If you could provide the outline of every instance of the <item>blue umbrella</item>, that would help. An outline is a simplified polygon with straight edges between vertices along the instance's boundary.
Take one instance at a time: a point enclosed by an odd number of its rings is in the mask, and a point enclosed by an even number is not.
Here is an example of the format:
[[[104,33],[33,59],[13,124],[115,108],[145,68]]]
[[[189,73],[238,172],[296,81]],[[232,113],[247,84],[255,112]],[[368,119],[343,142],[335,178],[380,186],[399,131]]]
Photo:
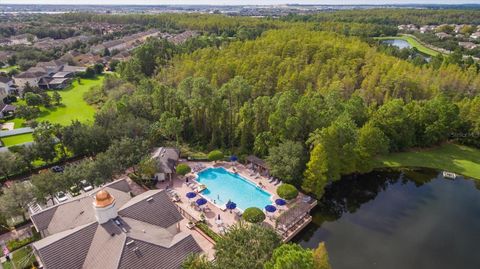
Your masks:
[[[265,210],[270,213],[272,213],[276,211],[277,209],[275,206],[271,205],[267,205],[266,207],[265,205]]]
[[[207,200],[203,198],[200,198],[196,200],[196,204],[199,206],[205,205],[207,202]]]
[[[276,199],[275,202],[276,205],[282,206],[286,205],[286,201],[283,199]]]
[[[226,208],[231,210],[235,209],[237,205],[233,202],[229,201],[226,205]]]
[[[237,161],[238,159],[239,158],[235,155],[231,155],[233,156],[230,156],[230,161],[233,162]]]
[[[196,197],[197,194],[194,192],[188,192],[187,194],[186,192],[186,197],[190,199]]]

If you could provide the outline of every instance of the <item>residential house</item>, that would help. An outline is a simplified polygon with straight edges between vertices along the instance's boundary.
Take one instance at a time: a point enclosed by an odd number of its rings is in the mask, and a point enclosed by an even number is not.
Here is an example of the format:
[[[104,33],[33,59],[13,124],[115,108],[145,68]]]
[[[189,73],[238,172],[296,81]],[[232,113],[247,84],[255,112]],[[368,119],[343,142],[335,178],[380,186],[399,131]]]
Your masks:
[[[129,52],[125,51],[124,51],[122,52],[121,52],[111,57],[111,60],[126,61],[131,58],[131,54]]]
[[[453,36],[444,32],[440,32],[435,34],[439,39],[444,39],[452,37]]]
[[[7,77],[0,76],[0,96],[2,96],[0,99],[2,99],[6,96],[3,95],[15,94],[16,92],[16,86],[11,78]]]
[[[40,262],[40,268],[49,269],[83,269],[148,268],[178,269],[189,254],[203,252],[192,235],[180,230],[180,222],[183,218],[175,205],[170,199],[165,190],[150,190],[132,198],[130,194],[130,188],[126,180],[122,179],[106,185],[100,189],[95,190],[93,195],[84,195],[72,200],[57,205],[31,215],[32,223],[44,238],[32,244],[34,251]]]
[[[470,35],[470,38],[476,40],[480,40],[480,31],[478,32],[476,32]]]
[[[65,64],[63,61],[59,60],[52,60],[54,61],[46,62],[41,62],[37,63],[36,67],[40,67],[45,69],[47,73],[47,74],[51,75],[60,71],[61,71]]]
[[[48,38],[45,38],[37,40],[33,46],[35,48],[42,50],[47,50],[52,49],[58,47],[62,47],[62,44],[58,42],[51,38],[47,37]]]
[[[167,179],[172,180],[172,176],[176,173],[176,166],[179,160],[180,156],[180,152],[178,149],[174,148],[161,147],[153,152],[152,157],[156,162],[158,171],[155,175],[160,182]]]
[[[3,98],[5,98],[9,93],[10,86],[9,84],[11,83],[11,79],[7,77],[0,77],[0,105],[3,104]]]
[[[16,108],[15,106],[7,104],[4,104],[3,101],[0,101],[0,119],[11,115],[15,112]]]
[[[459,44],[458,42],[459,46],[463,47],[463,48],[471,50],[472,49],[474,49],[478,47],[478,45],[472,42],[459,42]]]
[[[44,72],[39,72],[41,71],[34,72],[26,71],[14,76],[13,79],[15,83],[18,87],[18,94],[22,95],[23,91],[27,84],[31,86],[38,87],[42,85],[48,85],[48,84],[45,80],[46,76],[48,75]]]
[[[7,46],[11,45],[11,40],[7,38],[0,38],[0,47]]]
[[[6,64],[10,58],[13,54],[13,52],[7,51],[0,51],[0,62],[4,64]]]
[[[12,36],[9,38],[11,42],[10,41],[10,45],[27,45],[31,44],[30,40],[35,41],[36,41],[37,37],[33,35],[29,34],[22,34],[20,35]]]

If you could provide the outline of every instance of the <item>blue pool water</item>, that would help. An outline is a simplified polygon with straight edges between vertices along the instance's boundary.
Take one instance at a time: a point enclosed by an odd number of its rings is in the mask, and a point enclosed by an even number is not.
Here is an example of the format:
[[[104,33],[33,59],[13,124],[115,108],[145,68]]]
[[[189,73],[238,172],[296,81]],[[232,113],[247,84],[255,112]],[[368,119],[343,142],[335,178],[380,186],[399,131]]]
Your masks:
[[[208,169],[201,171],[198,175],[197,181],[202,184],[205,184],[207,188],[201,193],[213,202],[215,200],[216,205],[224,205],[230,200],[236,203],[238,208],[241,210],[251,207],[257,207],[263,210],[266,205],[273,204],[270,199],[271,195],[251,182],[237,174],[234,174],[222,168],[208,168]]]

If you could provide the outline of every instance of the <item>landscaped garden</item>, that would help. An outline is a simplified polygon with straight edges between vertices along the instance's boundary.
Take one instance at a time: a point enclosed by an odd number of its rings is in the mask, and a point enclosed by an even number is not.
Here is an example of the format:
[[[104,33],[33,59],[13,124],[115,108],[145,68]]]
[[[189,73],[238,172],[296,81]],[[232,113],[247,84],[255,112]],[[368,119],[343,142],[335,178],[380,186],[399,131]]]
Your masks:
[[[25,268],[32,268],[32,267],[36,261],[35,255],[34,255],[32,250],[31,247],[27,246],[13,252],[11,261],[4,262],[2,265],[4,269]]]
[[[406,152],[389,154],[378,158],[375,167],[421,167],[432,168],[452,172],[476,179],[480,179],[480,164],[478,160],[480,160],[480,150],[465,146],[454,144],[444,144],[444,145],[430,149],[420,150],[413,150]]]
[[[76,80],[66,89],[58,91],[61,97],[61,104],[57,106],[55,105],[48,108],[40,105],[40,116],[34,119],[36,122],[48,121],[55,124],[66,125],[70,124],[74,120],[78,120],[81,122],[87,122],[93,120],[95,109],[84,101],[83,96],[91,87],[100,85],[103,83],[104,77],[99,75],[97,78],[91,79],[81,79],[80,82]],[[3,143],[8,146],[29,142],[33,140],[31,134],[21,134],[23,135],[18,135],[2,138]],[[20,128],[25,127],[26,120],[21,118],[16,118],[11,121],[15,123],[14,128]],[[26,104],[25,100],[20,100],[13,105],[24,105]],[[48,93],[52,96],[54,92],[50,91]]]

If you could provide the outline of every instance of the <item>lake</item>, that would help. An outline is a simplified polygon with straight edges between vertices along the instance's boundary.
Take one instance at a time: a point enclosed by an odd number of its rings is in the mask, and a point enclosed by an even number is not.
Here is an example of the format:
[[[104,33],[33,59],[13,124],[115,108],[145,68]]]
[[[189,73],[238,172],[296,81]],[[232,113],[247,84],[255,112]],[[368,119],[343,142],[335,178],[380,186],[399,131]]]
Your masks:
[[[312,212],[313,222],[292,240],[305,247],[316,248],[319,242],[324,241],[329,252],[331,265],[335,269],[371,269],[375,268],[402,269],[411,268],[432,269],[455,268],[470,269],[480,269],[480,255],[478,255],[478,245],[480,241],[480,182],[462,179],[448,180],[442,178],[440,173],[428,170],[401,172],[377,172],[355,177],[346,177],[328,187],[324,196],[316,209]]]
[[[390,39],[388,40],[384,40],[383,43],[389,44],[398,47],[399,49],[408,48],[412,48],[412,47],[407,41],[400,39]]]

